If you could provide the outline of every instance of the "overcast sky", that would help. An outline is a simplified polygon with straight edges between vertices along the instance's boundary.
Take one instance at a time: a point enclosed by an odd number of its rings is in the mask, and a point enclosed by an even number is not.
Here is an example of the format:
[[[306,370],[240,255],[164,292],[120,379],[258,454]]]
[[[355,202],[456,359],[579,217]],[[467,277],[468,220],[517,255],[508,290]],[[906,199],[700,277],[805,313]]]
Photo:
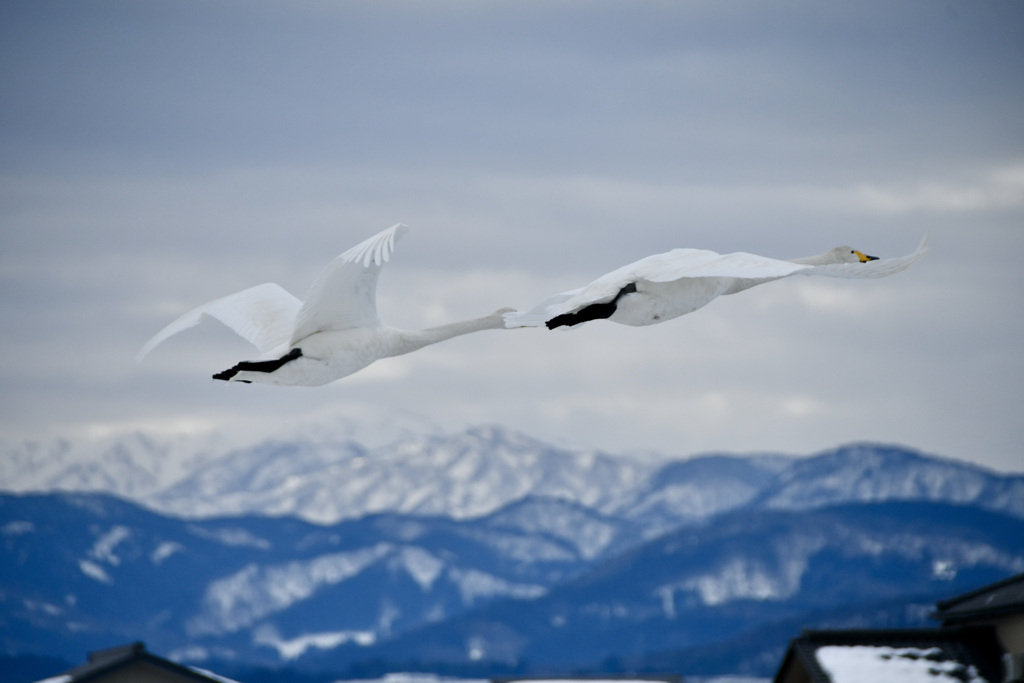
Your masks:
[[[6,0],[0,10],[0,429],[8,439],[152,431],[284,429],[303,418],[395,410],[419,415],[447,430],[498,422],[560,445],[616,451],[651,449],[682,456],[711,451],[809,453],[857,440],[896,443],[1005,470],[1024,471],[1024,2],[1017,0],[807,2],[482,0],[451,2]],[[420,327],[534,303],[646,255],[682,246],[792,258],[847,244],[879,257],[904,255],[928,232],[933,251],[907,272],[875,282],[794,277],[719,300],[693,314],[647,329],[599,321],[566,331],[535,329],[480,332],[379,364],[326,387],[309,389],[214,383],[209,375],[256,354],[248,344],[212,320],[167,342],[138,366],[132,357],[149,336],[191,306],[269,280],[302,297],[321,267],[346,248],[399,221],[412,226],[380,280],[381,318],[400,327]]]

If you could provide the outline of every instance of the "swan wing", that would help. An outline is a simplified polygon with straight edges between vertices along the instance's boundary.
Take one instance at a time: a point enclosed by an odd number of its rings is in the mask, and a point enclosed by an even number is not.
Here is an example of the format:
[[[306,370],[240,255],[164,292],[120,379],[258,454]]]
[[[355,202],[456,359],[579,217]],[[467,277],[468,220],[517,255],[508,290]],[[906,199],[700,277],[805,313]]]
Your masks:
[[[695,278],[733,278],[739,280],[755,280],[759,281],[784,277],[808,268],[807,266],[773,258],[742,252],[723,254],[708,250],[690,249],[675,249],[668,252],[651,256],[632,264],[632,270],[637,278],[653,282],[667,282]]]
[[[344,252],[329,263],[317,277],[299,311],[291,341],[292,345],[312,334],[328,330],[341,330],[380,325],[376,305],[376,290],[378,278],[383,265],[388,262],[398,240],[408,232],[408,227],[402,224],[396,224]]]
[[[677,283],[671,289],[673,297],[679,297],[678,305],[681,310],[690,310],[706,303],[709,289],[713,289],[715,294],[741,290],[753,285],[787,276],[808,268],[807,266],[741,252],[724,255],[710,250],[688,249],[675,249],[668,252],[649,256],[610,272],[582,288],[561,293],[542,302],[528,311],[511,313],[505,316],[506,327],[540,326],[555,316],[575,312],[592,304],[612,301],[625,286],[631,283]],[[692,294],[693,302],[684,301],[688,292]]]
[[[904,271],[922,258],[929,251],[927,234],[925,235],[914,252],[901,257],[874,260],[863,263],[850,263],[822,265],[809,268],[801,273],[806,275],[848,278],[880,278]]]
[[[301,302],[277,284],[265,283],[206,303],[186,313],[168,325],[151,338],[140,350],[135,359],[140,362],[152,349],[173,335],[197,325],[205,318],[211,317],[221,322],[255,346],[261,353],[266,354],[288,342]]]

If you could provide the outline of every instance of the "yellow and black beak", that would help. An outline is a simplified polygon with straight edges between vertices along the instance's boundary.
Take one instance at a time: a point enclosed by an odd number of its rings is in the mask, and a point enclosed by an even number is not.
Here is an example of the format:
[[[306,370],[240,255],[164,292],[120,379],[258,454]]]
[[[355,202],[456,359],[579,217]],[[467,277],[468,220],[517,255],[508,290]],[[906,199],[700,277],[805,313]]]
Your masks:
[[[859,258],[860,262],[865,263],[874,260],[878,260],[878,257],[873,256],[869,256],[857,250],[854,250],[854,254]]]

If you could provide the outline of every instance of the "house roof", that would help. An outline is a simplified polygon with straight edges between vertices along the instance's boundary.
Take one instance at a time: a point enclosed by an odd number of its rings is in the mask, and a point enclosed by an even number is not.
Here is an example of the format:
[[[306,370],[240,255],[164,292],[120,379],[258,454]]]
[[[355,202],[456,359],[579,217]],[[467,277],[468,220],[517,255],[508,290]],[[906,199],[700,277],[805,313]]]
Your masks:
[[[776,682],[787,680],[794,667],[801,667],[814,683],[841,683],[850,672],[877,671],[876,680],[931,681],[935,683],[964,681],[995,682],[1001,680],[999,670],[1001,652],[990,627],[956,627],[935,629],[863,630],[822,630],[806,631],[793,640],[775,678]]]
[[[965,622],[991,619],[1014,614],[1024,614],[1024,574],[1019,574],[1001,581],[944,601],[938,602],[933,616],[944,624],[956,624]]]
[[[148,652],[143,642],[135,642],[129,644],[109,649],[89,653],[87,663],[71,669],[59,675],[36,683],[86,683],[123,667],[136,663],[143,662],[178,675],[184,680],[202,683],[237,683],[225,677],[181,665]]]

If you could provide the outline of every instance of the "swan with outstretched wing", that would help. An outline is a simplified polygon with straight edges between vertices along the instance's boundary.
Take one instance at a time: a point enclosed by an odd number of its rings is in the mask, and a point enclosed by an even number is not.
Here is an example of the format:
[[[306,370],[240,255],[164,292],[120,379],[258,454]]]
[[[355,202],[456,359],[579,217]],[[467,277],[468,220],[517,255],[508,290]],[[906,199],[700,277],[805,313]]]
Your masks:
[[[244,361],[213,375],[214,379],[235,382],[312,386],[323,385],[361,370],[378,359],[405,354],[454,337],[478,331],[505,328],[503,316],[514,309],[501,309],[490,315],[421,330],[406,330],[384,325],[377,316],[376,287],[383,265],[388,262],[397,242],[409,229],[398,223],[344,252],[328,264],[316,279],[305,300],[301,301],[276,284],[267,283],[209,302],[186,313],[160,331],[144,345],[137,356],[139,361],[166,339],[211,317],[223,323],[255,346],[262,354],[261,359]]]
[[[903,271],[923,257],[927,250],[927,236],[914,252],[899,258],[879,259],[847,246],[837,247],[823,254],[787,261],[740,252],[723,255],[713,251],[693,249],[678,249],[644,258],[601,276],[586,286],[552,296],[526,311],[505,314],[505,325],[510,328],[546,326],[550,329],[574,326],[591,320],[606,319],[626,325],[641,326],[657,324],[699,309],[719,296],[736,293],[764,283],[795,275],[822,276],[849,278],[878,278]]]

